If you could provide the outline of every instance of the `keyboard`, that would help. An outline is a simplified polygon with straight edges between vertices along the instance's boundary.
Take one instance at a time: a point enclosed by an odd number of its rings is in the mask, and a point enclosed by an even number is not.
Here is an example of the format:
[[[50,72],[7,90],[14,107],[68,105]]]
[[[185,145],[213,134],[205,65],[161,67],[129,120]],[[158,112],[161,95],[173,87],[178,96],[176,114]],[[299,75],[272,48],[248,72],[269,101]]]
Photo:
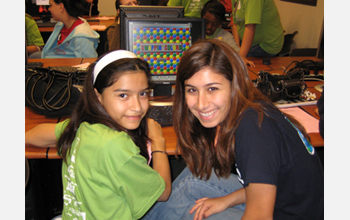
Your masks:
[[[30,68],[43,67],[43,63],[41,62],[30,62],[26,63],[25,67],[28,68]]]
[[[40,27],[54,27],[55,26],[57,22],[36,22],[37,26]]]
[[[150,102],[149,112],[148,114],[148,118],[151,118],[158,122],[162,127],[171,126],[173,125],[172,117],[173,113],[173,109],[172,102]]]
[[[70,73],[75,72],[79,70],[77,67],[67,66],[52,66],[54,67],[50,67],[50,69],[58,71],[65,73],[68,73],[66,74]]]

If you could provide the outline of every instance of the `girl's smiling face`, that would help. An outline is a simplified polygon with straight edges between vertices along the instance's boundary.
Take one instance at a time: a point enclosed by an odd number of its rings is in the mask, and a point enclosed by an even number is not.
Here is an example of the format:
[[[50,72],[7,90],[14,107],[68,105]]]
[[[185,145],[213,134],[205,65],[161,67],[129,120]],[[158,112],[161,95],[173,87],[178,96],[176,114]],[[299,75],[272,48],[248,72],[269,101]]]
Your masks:
[[[98,93],[96,89],[95,90],[97,96],[101,104],[112,119],[122,126],[126,129],[131,130],[138,128],[142,119],[146,115],[149,105],[149,87],[146,75],[143,71],[129,71],[122,74],[119,78],[112,86],[105,88],[102,94]]]
[[[185,96],[186,102],[190,111],[195,115],[203,126],[207,128],[212,128],[218,126],[227,116],[230,109],[231,103],[231,85],[230,81],[225,78],[222,74],[215,73],[211,68],[206,67],[194,74],[192,77],[185,81]]]

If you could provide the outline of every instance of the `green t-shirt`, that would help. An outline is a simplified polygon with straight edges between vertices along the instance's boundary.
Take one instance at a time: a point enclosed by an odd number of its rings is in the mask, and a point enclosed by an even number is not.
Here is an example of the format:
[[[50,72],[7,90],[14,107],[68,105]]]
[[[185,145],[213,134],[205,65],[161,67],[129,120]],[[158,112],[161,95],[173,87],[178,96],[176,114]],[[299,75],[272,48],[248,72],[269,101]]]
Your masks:
[[[38,27],[35,21],[30,15],[26,14],[25,15],[25,24],[26,36],[27,46],[35,45],[38,46],[44,46],[44,42]]]
[[[187,17],[196,17],[200,18],[201,16],[201,11],[206,2],[210,1],[208,0],[169,0],[167,4],[169,6],[183,6],[184,8],[184,16]]]
[[[162,194],[165,188],[165,183],[162,177],[148,165],[146,159],[140,155],[140,150],[126,133],[113,130],[106,126],[101,124],[90,124],[84,121],[78,129],[77,133],[72,145],[70,153],[67,157],[67,164],[63,161],[62,168],[62,175],[64,202],[64,206],[62,214],[63,219],[138,219],[143,216]],[[55,129],[56,137],[59,137],[68,123],[68,120],[57,124]]]
[[[239,35],[242,40],[246,24],[257,24],[253,41],[252,46],[259,44],[262,49],[271,54],[275,54],[279,53],[283,46],[284,41],[284,37],[283,28],[281,23],[279,14],[276,6],[273,0],[233,0],[233,17],[234,21],[237,25]]]

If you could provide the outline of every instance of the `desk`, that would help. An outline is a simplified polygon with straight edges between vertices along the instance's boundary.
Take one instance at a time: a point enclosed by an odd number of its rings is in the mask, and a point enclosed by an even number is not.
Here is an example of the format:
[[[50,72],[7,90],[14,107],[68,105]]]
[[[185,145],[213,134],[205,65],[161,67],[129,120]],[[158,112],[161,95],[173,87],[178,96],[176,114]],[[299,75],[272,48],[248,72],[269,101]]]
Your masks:
[[[103,31],[110,25],[115,22],[115,16],[90,16],[92,17],[87,16],[83,16],[84,19],[88,21],[93,30],[98,31]],[[38,27],[40,32],[43,33],[47,32],[51,33],[53,31],[54,27],[54,26],[45,27],[41,26],[42,27]],[[99,19],[103,17],[109,18],[111,19]],[[104,28],[98,27],[96,26],[104,26]]]
[[[255,58],[251,60],[253,60],[256,66],[256,67],[248,69],[252,70],[249,73],[254,80],[257,76],[253,72],[257,73],[261,70],[270,70],[271,68],[276,69],[274,72],[283,72],[283,70],[277,70],[282,66],[286,67],[293,61],[300,61],[310,59],[317,61],[321,61],[313,57],[276,57],[271,59],[271,63],[270,67],[262,64],[262,59]],[[38,148],[34,146],[25,145],[25,156],[29,159],[41,158],[56,159],[60,158],[57,154],[57,148]],[[26,107],[25,110],[25,131],[29,130],[38,124],[47,122],[50,123],[56,123],[63,120],[68,117],[59,119],[55,118],[48,118],[44,116],[35,114],[30,108]],[[30,59],[29,62],[40,62],[44,63],[44,67],[50,66],[69,65],[74,65],[88,62],[90,63],[94,62],[97,58],[74,58],[72,59]],[[173,127],[163,127],[162,129],[166,142],[166,148],[169,155],[175,155],[177,138],[173,129]],[[324,142],[322,138],[319,133],[310,133],[311,143],[314,147],[320,147],[324,146]],[[303,106],[302,108],[310,114],[316,118],[319,119],[318,115],[316,115],[315,111],[317,107],[315,104],[310,106]],[[322,94],[312,87],[320,83],[319,80],[315,82],[307,82],[310,91],[317,94],[316,95],[318,98]]]

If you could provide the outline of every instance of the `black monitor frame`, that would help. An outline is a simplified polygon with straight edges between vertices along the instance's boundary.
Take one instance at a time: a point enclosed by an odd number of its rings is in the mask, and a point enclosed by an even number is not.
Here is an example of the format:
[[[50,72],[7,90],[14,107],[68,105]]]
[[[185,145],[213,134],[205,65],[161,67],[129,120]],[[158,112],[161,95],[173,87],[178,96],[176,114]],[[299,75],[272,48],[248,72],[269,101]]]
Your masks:
[[[175,18],[179,18],[184,17],[184,7],[180,6],[131,6],[121,5],[120,8],[119,12],[120,22],[120,32],[121,34],[125,32],[125,18]],[[123,37],[120,41],[121,49],[127,49],[124,47],[125,43]]]
[[[27,0],[25,4],[26,8],[25,12],[33,17],[40,17],[40,19],[47,21],[49,21],[51,17],[51,14],[49,10],[48,11],[49,6],[48,8],[49,5],[45,5],[47,10],[47,12],[39,12],[40,5],[38,5],[36,4],[36,0]]]
[[[132,39],[133,35],[132,27],[139,27],[143,28],[144,26],[153,27],[158,27],[163,28],[169,26],[169,28],[175,26],[179,26],[183,27],[186,26],[190,27],[190,41],[186,40],[185,44],[173,42],[168,44],[170,45],[159,43],[140,43],[145,44],[138,48],[139,50],[143,46],[154,46],[153,48],[157,47],[162,49],[156,49],[153,51],[147,51],[150,49],[146,49],[141,53],[153,53],[158,52],[163,53],[167,53],[164,48],[170,46],[179,45],[180,49],[176,48],[175,50],[180,53],[180,59],[184,51],[195,42],[200,39],[205,39],[205,19],[201,18],[189,18],[191,17],[175,18],[130,18],[126,17],[124,22],[126,32],[121,33],[121,39],[124,39],[124,49],[134,52]],[[171,85],[175,85],[176,75],[176,70],[174,67],[174,74],[158,74],[151,72],[152,81],[157,85],[159,89],[155,89],[154,92],[155,96],[160,95],[171,95]],[[178,59],[172,59],[175,63],[174,65],[178,64]],[[157,60],[155,65],[160,65]],[[188,39],[187,37],[183,36],[183,39]],[[163,49],[160,45],[164,45]],[[170,56],[173,51],[171,51]],[[171,68],[175,66],[169,67]]]

